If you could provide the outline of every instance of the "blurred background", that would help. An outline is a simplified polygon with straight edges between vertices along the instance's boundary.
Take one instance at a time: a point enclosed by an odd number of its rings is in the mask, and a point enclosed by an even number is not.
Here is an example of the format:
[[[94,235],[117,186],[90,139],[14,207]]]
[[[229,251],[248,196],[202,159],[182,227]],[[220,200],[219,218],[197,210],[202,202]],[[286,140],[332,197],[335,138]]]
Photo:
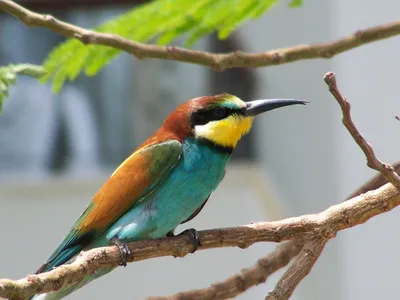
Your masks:
[[[374,147],[379,158],[389,163],[400,159],[393,136],[400,130],[399,123],[392,116],[400,111],[398,99],[398,65],[399,38],[393,38],[349,51],[331,60],[312,60],[259,69],[235,69],[217,73],[201,66],[158,60],[138,60],[127,54],[122,54],[94,77],[80,77],[77,81],[67,84],[59,94],[53,94],[49,86],[40,84],[35,79],[19,77],[0,117],[0,226],[3,230],[0,257],[0,277],[20,278],[37,269],[48,257],[86,206],[91,197],[120,163],[161,124],[162,120],[179,104],[192,97],[228,92],[246,100],[293,97],[311,101],[307,107],[295,107],[274,111],[260,117],[251,133],[243,139],[235,153],[225,179],[197,218],[177,231],[190,227],[198,229],[233,226],[320,211],[343,200],[374,174],[365,164],[364,156],[342,125],[338,106],[328,91],[322,78],[327,71],[335,71],[340,89],[352,104],[354,121]],[[400,239],[388,239],[387,228],[396,228],[398,212],[394,211],[375,218],[364,225],[341,233],[328,244],[316,266],[295,292],[293,299],[356,299],[397,298]],[[196,44],[196,49],[218,52],[227,52],[238,49],[249,52],[257,52],[300,44],[326,42],[352,33],[359,29],[396,20],[400,3],[394,0],[387,0],[384,4],[373,0],[329,1],[308,0],[299,9],[289,9],[285,0],[257,20],[249,22],[225,41],[218,41],[215,36],[207,37]],[[141,299],[147,296],[166,295],[183,290],[205,287],[255,263],[258,259],[274,249],[275,244],[256,244],[248,249],[219,249],[198,252],[183,259],[161,258],[139,262],[117,270],[73,294],[68,299],[116,299]],[[10,16],[0,15],[0,65],[23,62],[40,64],[51,49],[65,39],[47,30],[28,28]],[[91,28],[144,1],[117,0],[19,0],[27,7],[84,27]],[[237,299],[262,299],[273,287],[282,271],[264,283],[244,293]]]

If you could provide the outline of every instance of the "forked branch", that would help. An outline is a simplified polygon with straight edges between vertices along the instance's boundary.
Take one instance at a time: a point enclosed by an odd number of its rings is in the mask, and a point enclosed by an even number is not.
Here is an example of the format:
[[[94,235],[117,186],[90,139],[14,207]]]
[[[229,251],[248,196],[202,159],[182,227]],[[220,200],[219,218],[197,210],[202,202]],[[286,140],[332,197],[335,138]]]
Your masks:
[[[356,127],[353,122],[350,111],[351,107],[350,103],[343,97],[339,90],[337,86],[335,74],[332,72],[328,72],[324,77],[325,82],[328,86],[329,90],[339,104],[341,108],[343,117],[342,116],[342,121],[344,125],[352,136],[355,141],[363,151],[366,157],[367,161],[367,165],[371,168],[378,171],[385,177],[387,181],[391,183],[399,189],[400,189],[400,178],[392,166],[381,161],[376,157],[373,149],[360,132]]]

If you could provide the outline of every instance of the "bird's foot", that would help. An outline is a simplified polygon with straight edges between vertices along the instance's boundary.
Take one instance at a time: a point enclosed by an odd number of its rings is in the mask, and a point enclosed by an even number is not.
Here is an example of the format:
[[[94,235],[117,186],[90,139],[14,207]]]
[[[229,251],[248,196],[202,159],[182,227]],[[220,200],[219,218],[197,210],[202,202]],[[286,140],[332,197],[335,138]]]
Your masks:
[[[119,265],[126,267],[127,265],[127,260],[128,258],[132,258],[132,253],[129,249],[127,245],[118,238],[114,238],[110,240],[110,244],[118,246],[119,249],[121,254],[122,260],[121,264]]]
[[[174,234],[174,230],[169,231],[166,235],[166,237],[173,237],[177,236]]]
[[[193,244],[193,250],[189,253],[194,253],[197,249],[200,244],[200,241],[199,232],[193,228],[185,230],[177,235],[175,235],[173,230],[169,232],[168,232],[166,236],[169,237],[179,236],[188,235],[189,237],[189,238]]]

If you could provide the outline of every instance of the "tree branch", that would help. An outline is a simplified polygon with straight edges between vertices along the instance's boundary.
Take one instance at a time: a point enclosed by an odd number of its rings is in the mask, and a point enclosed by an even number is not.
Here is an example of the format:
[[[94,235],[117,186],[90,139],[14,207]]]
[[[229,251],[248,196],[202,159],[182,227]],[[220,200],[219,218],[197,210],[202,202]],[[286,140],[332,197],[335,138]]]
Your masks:
[[[341,53],[360,46],[369,43],[392,37],[400,34],[400,21],[380,25],[357,31],[353,34],[331,42],[311,45],[299,45],[287,48],[277,49],[259,53],[247,53],[239,51],[225,54],[220,54],[193,50],[172,46],[163,46],[149,45],[132,41],[117,35],[96,32],[79,27],[59,20],[49,15],[44,15],[33,12],[25,8],[10,0],[0,0],[0,10],[12,15],[21,20],[27,26],[47,28],[63,36],[80,40],[83,44],[94,44],[112,47],[132,54],[139,59],[152,58],[185,62],[208,66],[217,71],[221,71],[228,68],[241,67],[262,67],[283,64],[301,60],[322,58],[327,59]]]
[[[376,157],[373,149],[356,127],[352,120],[350,111],[351,107],[350,103],[343,97],[338,89],[336,82],[335,74],[332,72],[328,72],[324,77],[325,82],[328,86],[329,90],[339,104],[341,108],[343,117],[342,122],[352,136],[355,141],[363,151],[366,157],[367,161],[367,165],[371,168],[378,171],[385,177],[387,181],[391,183],[395,186],[400,190],[400,178],[392,166],[381,161]]]
[[[289,299],[297,286],[305,276],[307,276],[316,262],[329,239],[334,236],[319,234],[317,235],[312,235],[306,241],[302,251],[293,264],[280,279],[275,288],[266,298],[266,300],[284,300]],[[370,144],[366,141],[353,122],[350,111],[350,105],[347,101],[341,94],[337,86],[334,72],[329,72],[323,77],[330,91],[340,106],[342,111],[342,121],[344,125],[364,153],[367,160],[367,165],[371,168],[379,171],[381,175],[385,177],[387,181],[392,182],[392,188],[397,187],[397,190],[400,191],[400,178],[392,166],[381,162],[375,155],[374,151]],[[346,216],[348,215],[344,210],[340,212]],[[345,217],[347,223],[351,220]],[[333,230],[330,234],[336,234]],[[362,195],[358,197],[364,197]]]
[[[237,227],[200,231],[200,238],[201,244],[198,250],[225,247],[235,247],[245,248],[257,242],[280,242],[286,240],[312,236],[317,236],[325,238],[333,238],[338,231],[361,224],[379,214],[389,211],[400,204],[400,194],[391,184],[387,184],[378,189],[359,196],[345,202],[335,205],[320,213],[271,222],[263,222]],[[109,266],[118,266],[121,261],[120,252],[116,246],[111,246],[100,248],[96,248],[81,254],[73,264],[63,265],[45,273],[34,275],[18,280],[0,279],[0,297],[18,299],[37,293],[45,293],[80,281],[84,276],[92,273],[97,269]],[[134,242],[127,244],[134,257],[129,262],[165,256],[185,257],[192,249],[192,243],[186,236]]]
[[[269,293],[265,300],[274,300],[289,299],[300,282],[304,278],[309,274],[312,268],[322,252],[325,246],[329,239],[327,238],[317,236],[307,239],[301,252],[294,262],[279,280],[274,290]]]
[[[255,265],[250,268],[242,270],[241,272],[228,278],[224,282],[215,283],[208,287],[203,289],[193,290],[178,293],[174,295],[165,297],[150,297],[146,300],[185,300],[200,299],[204,300],[225,299],[229,299],[238,295],[255,285],[265,282],[268,278],[271,275],[288,264],[293,257],[297,256],[303,247],[304,243],[302,239],[290,241],[276,247],[274,251],[265,257],[258,260]]]

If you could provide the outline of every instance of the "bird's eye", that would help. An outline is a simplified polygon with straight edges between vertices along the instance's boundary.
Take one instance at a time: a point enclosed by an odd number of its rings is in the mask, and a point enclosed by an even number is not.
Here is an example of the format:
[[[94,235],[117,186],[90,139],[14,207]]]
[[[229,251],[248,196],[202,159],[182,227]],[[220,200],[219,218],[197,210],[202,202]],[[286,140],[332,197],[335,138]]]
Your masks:
[[[224,108],[216,108],[212,111],[213,119],[218,120],[222,119],[226,117],[227,117],[228,113],[228,110]]]
[[[208,110],[194,112],[190,117],[190,121],[193,127],[199,125],[204,125],[210,122],[215,121],[221,120],[229,116],[231,112],[228,108],[219,107]]]

